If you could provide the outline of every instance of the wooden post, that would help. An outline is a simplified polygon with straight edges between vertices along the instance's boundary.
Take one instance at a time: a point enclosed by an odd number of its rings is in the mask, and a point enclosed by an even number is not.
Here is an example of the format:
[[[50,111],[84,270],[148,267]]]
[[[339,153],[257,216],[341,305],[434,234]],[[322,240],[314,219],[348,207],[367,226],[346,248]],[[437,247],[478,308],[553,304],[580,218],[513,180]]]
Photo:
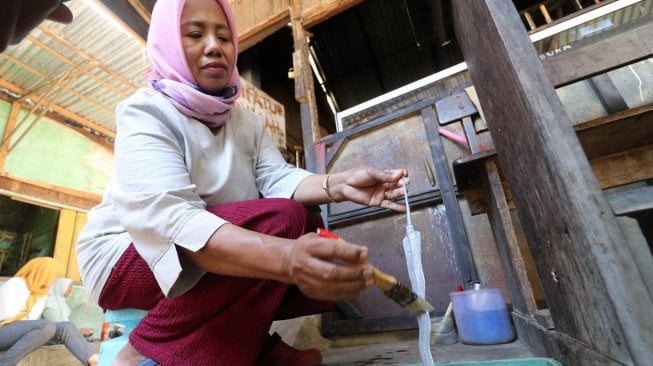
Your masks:
[[[556,329],[545,336],[552,341],[545,351],[552,357],[586,364],[588,359],[604,358],[626,365],[645,365],[653,359],[653,302],[626,244],[624,237],[560,102],[529,39],[513,3],[508,0],[453,0],[456,33],[481,103],[508,184],[513,194],[517,209],[546,294],[547,301]],[[521,322],[521,338],[528,339],[530,322]],[[592,357],[585,358],[573,352],[584,352]]]
[[[11,137],[16,129],[17,125],[18,118],[21,110],[21,104],[18,102],[13,102],[11,108],[4,132],[3,131],[2,138],[0,144],[0,171],[5,171],[4,167],[9,151],[9,143],[3,143],[6,141],[8,142]]]
[[[305,165],[307,170],[315,172],[315,152],[313,146],[314,141],[320,137],[319,126],[319,121],[313,83],[313,75],[309,59],[308,34],[303,26],[301,17],[302,7],[300,0],[292,0],[292,5],[290,11],[294,42],[293,64],[295,87],[295,98],[300,104],[301,123],[305,156]]]

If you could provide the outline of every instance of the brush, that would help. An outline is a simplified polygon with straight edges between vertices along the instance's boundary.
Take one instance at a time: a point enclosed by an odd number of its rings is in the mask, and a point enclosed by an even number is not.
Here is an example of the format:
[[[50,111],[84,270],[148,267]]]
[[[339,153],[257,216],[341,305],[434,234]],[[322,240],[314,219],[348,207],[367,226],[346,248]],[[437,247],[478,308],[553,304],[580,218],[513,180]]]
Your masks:
[[[446,310],[444,315],[439,322],[433,322],[430,335],[430,345],[449,345],[453,344],[457,342],[457,335],[456,331],[454,327],[454,323],[452,315],[452,303],[450,302]]]
[[[412,314],[417,315],[424,312],[429,312],[433,310],[432,305],[416,294],[410,289],[402,284],[393,276],[385,273],[370,263],[373,271],[374,282],[384,295],[390,298],[405,309]],[[319,236],[338,240],[342,240],[338,235],[325,229],[318,228],[317,232]]]

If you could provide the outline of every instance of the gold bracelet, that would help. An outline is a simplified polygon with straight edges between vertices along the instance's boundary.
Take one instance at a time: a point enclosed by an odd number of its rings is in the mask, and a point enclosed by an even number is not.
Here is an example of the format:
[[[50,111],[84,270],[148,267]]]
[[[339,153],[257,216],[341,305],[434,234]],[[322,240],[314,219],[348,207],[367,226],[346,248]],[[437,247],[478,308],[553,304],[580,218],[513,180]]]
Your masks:
[[[330,194],[328,188],[328,180],[330,176],[330,174],[326,174],[323,180],[322,185],[322,189],[325,191],[326,195],[330,201],[331,202],[336,202]]]

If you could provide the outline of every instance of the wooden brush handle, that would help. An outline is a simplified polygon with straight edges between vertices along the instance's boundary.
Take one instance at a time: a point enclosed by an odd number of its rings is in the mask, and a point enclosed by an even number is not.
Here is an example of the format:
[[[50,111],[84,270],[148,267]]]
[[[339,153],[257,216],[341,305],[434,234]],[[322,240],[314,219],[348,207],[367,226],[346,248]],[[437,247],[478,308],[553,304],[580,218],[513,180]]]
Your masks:
[[[396,278],[390,275],[383,272],[376,267],[372,265],[373,273],[374,280],[378,287],[384,291],[387,291],[396,286],[397,282]]]

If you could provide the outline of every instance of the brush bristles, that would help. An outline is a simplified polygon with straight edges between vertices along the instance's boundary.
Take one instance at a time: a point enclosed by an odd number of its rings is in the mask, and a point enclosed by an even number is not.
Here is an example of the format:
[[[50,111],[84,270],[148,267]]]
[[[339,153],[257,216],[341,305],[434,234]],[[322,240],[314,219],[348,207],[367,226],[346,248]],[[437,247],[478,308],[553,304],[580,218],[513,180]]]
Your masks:
[[[384,294],[392,299],[411,313],[416,315],[423,312],[428,312],[433,310],[433,307],[424,299],[415,294],[413,291],[397,282],[392,288],[384,292]]]
[[[405,306],[404,308],[411,313],[415,315],[417,315],[424,312],[429,312],[433,310],[433,308],[430,303],[429,303],[424,299],[420,297],[417,297],[415,301]]]

